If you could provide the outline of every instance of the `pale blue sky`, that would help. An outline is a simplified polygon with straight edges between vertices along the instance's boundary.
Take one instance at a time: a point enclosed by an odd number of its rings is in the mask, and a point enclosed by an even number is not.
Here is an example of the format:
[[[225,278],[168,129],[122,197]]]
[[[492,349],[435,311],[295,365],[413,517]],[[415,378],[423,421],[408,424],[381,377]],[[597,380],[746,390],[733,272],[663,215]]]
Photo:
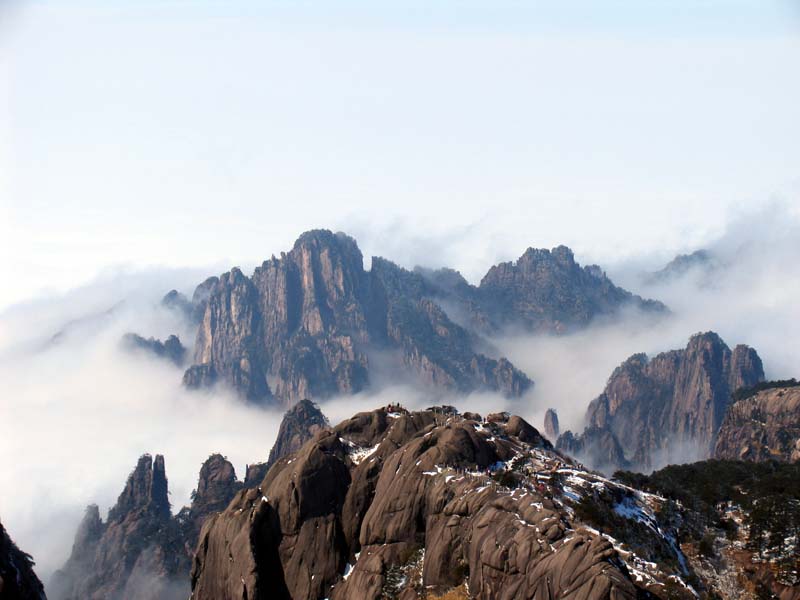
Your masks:
[[[608,262],[638,254],[661,255],[694,247],[722,230],[729,219],[776,197],[796,209],[800,176],[800,9],[794,1],[430,2],[267,2],[15,0],[0,9],[0,218],[0,308],[43,292],[70,288],[113,266],[246,266],[288,247],[301,230],[323,226],[347,230],[358,237],[366,254],[379,253],[406,263],[452,264],[474,280],[494,261],[514,257],[529,245],[570,244],[583,260]]]

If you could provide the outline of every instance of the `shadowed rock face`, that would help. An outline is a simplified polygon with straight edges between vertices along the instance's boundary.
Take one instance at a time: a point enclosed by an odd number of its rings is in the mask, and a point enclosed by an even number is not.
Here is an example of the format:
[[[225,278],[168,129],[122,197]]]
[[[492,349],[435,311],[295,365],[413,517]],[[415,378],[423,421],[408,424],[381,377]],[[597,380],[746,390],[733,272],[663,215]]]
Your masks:
[[[422,381],[447,389],[463,391],[483,388],[520,396],[532,382],[505,359],[492,359],[477,352],[474,336],[450,320],[441,308],[428,298],[429,292],[424,279],[387,261],[375,258],[370,272],[364,271],[362,256],[353,238],[323,230],[304,233],[289,252],[263,263],[249,279],[238,268],[224,274],[210,287],[195,347],[194,365],[185,372],[184,383],[191,388],[202,387],[223,380],[252,401],[291,404],[301,399],[359,392],[370,383],[371,352],[392,350],[400,366],[417,374]]]
[[[764,390],[750,397],[739,400],[730,406],[717,436],[714,457],[719,459],[760,461],[773,460],[792,462],[800,460],[800,387],[789,387]]]
[[[317,405],[309,400],[301,400],[284,414],[276,440],[270,452],[267,464],[267,468],[281,458],[299,450],[307,441],[313,438],[316,433],[329,426],[328,421]]]
[[[20,550],[12,540],[0,522],[0,599],[17,600],[45,600],[44,588],[33,570],[33,561],[29,555]]]
[[[591,403],[587,410],[587,430],[596,441],[604,430],[609,432],[618,442],[631,465],[609,463],[616,453],[611,442],[601,444],[602,452],[597,457],[590,455],[591,443],[583,443],[584,454],[577,454],[586,462],[595,466],[648,469],[661,464],[709,458],[724,415],[731,401],[731,394],[738,388],[751,386],[764,379],[762,363],[755,350],[743,345],[737,346],[732,352],[714,332],[693,335],[685,349],[663,353],[649,359],[643,354],[633,355],[613,372],[603,393]],[[558,447],[569,453],[568,442],[575,448],[575,438],[559,440]]]
[[[302,400],[285,412],[281,422],[276,440],[270,451],[268,461],[247,465],[244,483],[244,488],[251,488],[258,487],[266,475],[271,465],[281,458],[299,450],[307,441],[313,438],[316,433],[329,426],[327,419],[316,404],[309,400]]]
[[[590,600],[636,598],[645,592],[631,577],[611,543],[572,520],[563,503],[559,469],[579,473],[534,428],[518,417],[505,415],[483,424],[449,411],[408,412],[395,408],[361,413],[331,429],[321,430],[297,452],[277,461],[258,488],[241,491],[224,512],[211,516],[204,526],[192,570],[192,599],[294,599],[370,600],[383,597],[422,598],[431,593],[441,593],[469,582],[470,597],[481,599],[575,597]],[[570,485],[579,487],[573,474]]]
[[[135,350],[148,352],[158,357],[167,359],[177,366],[183,365],[185,360],[186,350],[181,343],[179,338],[175,335],[171,335],[163,342],[154,338],[146,338],[134,333],[128,333],[123,336],[122,342],[124,347],[130,350]]]
[[[260,463],[256,463],[247,465],[244,483],[244,487],[249,488],[257,487],[265,477],[269,468],[268,463],[264,462]]]

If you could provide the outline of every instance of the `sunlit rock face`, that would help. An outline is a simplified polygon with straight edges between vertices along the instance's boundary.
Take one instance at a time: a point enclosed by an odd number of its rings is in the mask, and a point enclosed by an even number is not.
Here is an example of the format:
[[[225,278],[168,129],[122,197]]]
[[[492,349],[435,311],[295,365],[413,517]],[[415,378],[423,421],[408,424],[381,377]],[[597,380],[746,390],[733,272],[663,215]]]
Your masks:
[[[580,267],[567,247],[545,250],[529,249],[516,261],[492,266],[478,287],[468,284],[459,273],[448,269],[408,271],[387,260],[374,256],[369,272],[363,268],[363,258],[355,240],[342,233],[314,229],[301,235],[290,251],[262,263],[249,278],[237,268],[205,283],[192,302],[175,300],[188,315],[202,310],[194,351],[193,365],[184,374],[185,385],[194,388],[225,382],[253,402],[290,405],[299,400],[359,392],[376,382],[376,352],[413,380],[443,390],[462,393],[478,390],[498,391],[510,397],[522,395],[533,383],[507,360],[498,356],[480,336],[511,332],[565,333],[585,326],[598,317],[612,317],[627,307],[659,315],[667,310],[661,303],[640,298],[614,285],[598,266]]]
[[[371,383],[371,352],[390,351],[396,358],[397,366],[415,375],[418,380],[440,388],[456,391],[495,390],[511,396],[520,395],[532,384],[529,379],[506,360],[487,357],[476,350],[476,341],[470,333],[452,321],[440,306],[430,299],[424,278],[381,259],[374,259],[371,271],[364,271],[362,254],[352,237],[322,230],[303,233],[290,252],[264,262],[249,279],[238,268],[224,274],[210,287],[195,346],[194,362],[183,378],[188,387],[201,387],[224,381],[252,401],[290,405],[299,400],[360,392]]]
[[[792,386],[763,390],[741,399],[732,404],[728,410],[717,437],[714,453],[714,457],[719,459],[764,461],[773,460],[788,462],[800,461],[800,387]]]
[[[192,570],[193,599],[241,598],[364,600],[385,597],[417,599],[468,589],[470,598],[558,598],[566,595],[597,600],[645,597],[670,577],[653,562],[647,563],[631,552],[620,554],[615,543],[575,517],[572,505],[583,498],[628,515],[632,521],[654,519],[655,500],[588,472],[553,450],[552,445],[520,417],[498,412],[482,423],[447,406],[412,413],[396,406],[358,414],[334,427],[322,430],[298,450],[277,461],[257,488],[240,491],[226,510],[209,518],[203,528]],[[649,557],[663,556],[678,563],[679,551],[655,528],[644,527]]]

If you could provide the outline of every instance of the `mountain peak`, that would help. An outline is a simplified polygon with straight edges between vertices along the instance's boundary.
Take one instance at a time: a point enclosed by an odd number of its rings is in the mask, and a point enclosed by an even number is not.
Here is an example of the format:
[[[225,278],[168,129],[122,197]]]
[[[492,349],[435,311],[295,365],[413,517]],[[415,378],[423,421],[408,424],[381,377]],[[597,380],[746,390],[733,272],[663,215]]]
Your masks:
[[[321,249],[326,248],[335,248],[350,254],[356,254],[361,258],[361,252],[355,239],[344,232],[335,232],[325,229],[313,229],[303,233],[298,237],[293,246],[293,251],[304,247]]]
[[[203,464],[200,471],[196,496],[204,496],[217,485],[228,486],[237,481],[235,470],[232,464],[223,456],[217,453],[210,456]]]
[[[550,249],[529,247],[518,260],[517,264],[535,261],[554,261],[565,264],[575,264],[573,251],[568,247],[564,245],[560,245]]]
[[[754,385],[765,377],[758,353],[746,346],[738,346],[733,353],[717,333],[710,331],[692,335],[685,348],[661,353],[649,359],[645,354],[634,354],[614,370],[602,394],[593,400],[587,408],[585,438],[590,433],[598,440],[601,432],[617,438],[627,461],[603,466],[627,467],[628,459],[636,469],[658,467],[657,461],[686,460],[687,447],[698,460],[710,457],[712,445],[734,391],[740,387]],[[560,441],[560,447],[575,452],[589,464],[600,466],[597,461],[607,461],[610,456],[591,449],[588,441],[578,439],[569,449],[566,440]]]
[[[688,347],[696,347],[707,344],[715,346],[721,346],[727,349],[728,347],[717,333],[711,330],[703,332],[699,332],[692,335],[689,340]]]
[[[168,488],[163,455],[156,455],[155,460],[149,454],[145,454],[139,459],[136,467],[129,477],[123,491],[120,495],[115,506],[109,512],[109,521],[121,521],[130,513],[141,510],[152,511],[155,516],[166,519],[170,518],[170,506],[168,498]]]
[[[278,435],[269,455],[267,466],[272,465],[281,458],[297,450],[318,432],[329,426],[328,420],[322,412],[317,404],[307,399],[302,399],[285,413],[280,425]]]

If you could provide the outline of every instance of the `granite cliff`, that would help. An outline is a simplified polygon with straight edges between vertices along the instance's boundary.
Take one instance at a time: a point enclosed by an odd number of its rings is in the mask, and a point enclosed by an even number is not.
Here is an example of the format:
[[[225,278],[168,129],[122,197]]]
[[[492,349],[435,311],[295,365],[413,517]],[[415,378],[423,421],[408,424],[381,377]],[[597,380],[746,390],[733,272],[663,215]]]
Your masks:
[[[203,524],[210,515],[224,510],[240,490],[258,486],[271,464],[298,450],[317,433],[328,427],[328,421],[314,403],[304,399],[285,413],[268,462],[250,465],[244,482],[238,480],[233,465],[221,454],[213,454],[201,465],[197,487],[192,493],[191,502],[172,517],[168,497],[168,487],[163,456],[144,455],[139,460],[116,504],[109,512],[107,520],[103,522],[98,508],[95,504],[88,507],[76,534],[71,554],[63,568],[56,573],[49,587],[51,599],[60,600],[184,600],[189,594],[189,575],[191,562]],[[19,560],[20,565],[28,564]]]
[[[179,530],[171,515],[163,457],[144,455],[138,461],[115,505],[110,510],[106,521],[102,522],[97,505],[89,505],[77,533],[71,554],[66,564],[54,577],[50,587],[51,598],[69,600],[108,600],[115,599],[164,600],[181,598],[185,592],[185,584],[179,575],[184,572],[188,559],[181,543]]]
[[[355,240],[342,233],[314,229],[301,235],[290,251],[262,263],[250,278],[235,268],[217,278],[206,280],[191,302],[172,292],[168,303],[180,305],[186,314],[197,315],[202,309],[192,365],[185,373],[184,383],[194,389],[223,381],[254,402],[290,405],[299,400],[354,393],[376,383],[382,365],[440,390],[462,393],[483,389],[497,391],[511,397],[522,395],[532,384],[527,376],[493,351],[480,335],[498,333],[515,326],[527,331],[560,333],[583,327],[596,318],[614,315],[627,306],[658,314],[667,310],[660,302],[644,300],[614,285],[597,266],[580,267],[567,247],[526,251],[519,260],[492,267],[477,287],[469,284],[455,271],[406,270],[383,258],[373,257],[370,271],[363,268],[363,258]]]
[[[719,459],[763,461],[776,460],[786,462],[800,461],[800,386],[771,387],[771,388],[753,392],[750,396],[739,399],[729,407],[717,436],[714,452],[714,457]]]
[[[545,412],[544,425],[545,436],[552,442],[555,442],[558,438],[560,434],[560,429],[558,416],[555,409],[550,408]]]
[[[435,598],[447,593],[478,599],[576,597],[585,599],[664,597],[663,582],[682,575],[667,564],[680,565],[679,552],[655,529],[642,528],[649,540],[649,559],[663,558],[662,564],[647,563],[577,518],[569,506],[582,498],[611,510],[620,503],[629,507],[629,514],[654,519],[650,499],[584,471],[554,451],[538,432],[519,417],[498,414],[480,423],[448,407],[410,413],[398,407],[358,414],[333,428],[325,428],[294,453],[277,461],[257,488],[240,491],[225,511],[211,516],[203,527],[192,570],[192,593],[195,600],[262,599],[316,599]],[[636,528],[636,517],[631,515],[630,528]]]
[[[496,390],[512,396],[522,394],[532,382],[505,359],[490,358],[478,351],[475,337],[451,320],[441,307],[427,297],[424,278],[376,257],[369,272],[364,270],[361,253],[352,237],[320,230],[303,233],[290,252],[264,262],[249,279],[238,268],[224,274],[210,287],[195,346],[194,365],[188,369],[183,380],[190,387],[203,387],[222,379],[252,401],[290,405],[299,400],[358,392],[367,386],[374,371],[370,355],[378,351],[394,356],[398,366],[416,375],[418,380],[452,391]]]
[[[123,491],[103,522],[97,505],[89,505],[76,534],[71,554],[64,567],[55,574],[48,588],[51,600],[184,600],[189,594],[188,573],[201,526],[210,512],[223,510],[242,485],[236,478],[232,465],[219,454],[209,457],[200,470],[198,486],[192,496],[191,506],[183,508],[175,517],[171,516],[164,460],[159,454],[154,459],[149,455],[142,456],[128,479]]]
[[[590,403],[586,415],[587,428],[583,437],[562,435],[556,447],[571,452],[589,464],[607,469],[624,468],[650,469],[655,465],[704,459],[711,455],[717,433],[735,390],[753,385],[765,379],[762,364],[755,350],[741,344],[732,350],[713,331],[692,336],[685,349],[662,353],[650,359],[644,354],[633,355],[613,372],[602,394]],[[626,460],[621,461],[617,442]]]
[[[285,413],[280,425],[276,440],[270,452],[267,465],[270,466],[280,459],[297,451],[318,432],[330,426],[329,422],[316,404],[308,400],[302,400]]]
[[[516,261],[501,263],[490,268],[477,286],[472,286],[457,272],[451,269],[430,270],[418,269],[430,286],[433,295],[450,307],[462,323],[480,333],[495,334],[511,329],[539,333],[565,333],[585,327],[595,318],[616,316],[622,309],[631,308],[654,314],[667,313],[666,307],[658,301],[643,299],[613,284],[602,269],[596,265],[581,267],[575,260],[572,251],[563,245],[550,250],[530,248]]]

